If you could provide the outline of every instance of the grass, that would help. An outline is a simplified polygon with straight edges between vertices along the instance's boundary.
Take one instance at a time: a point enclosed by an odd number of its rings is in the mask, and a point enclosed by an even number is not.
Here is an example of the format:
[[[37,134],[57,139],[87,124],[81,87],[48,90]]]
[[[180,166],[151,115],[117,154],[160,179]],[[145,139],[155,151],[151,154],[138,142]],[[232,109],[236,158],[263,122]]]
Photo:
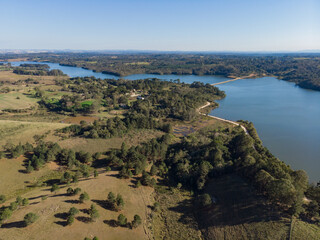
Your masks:
[[[9,143],[18,144],[19,142],[24,143],[28,142],[30,143],[34,142],[33,140],[33,136],[38,135],[42,135],[49,131],[53,132],[54,130],[62,128],[68,126],[69,124],[56,123],[42,122],[26,122],[18,121],[4,120],[0,120],[0,148],[4,145],[9,142]]]
[[[87,106],[85,105],[90,106],[93,104],[93,100],[88,100],[84,101],[81,103],[82,107]]]
[[[13,198],[19,195],[29,191],[33,189],[31,185],[39,181],[44,181],[50,179],[55,178],[60,174],[56,172],[52,172],[49,166],[46,166],[39,171],[35,171],[29,174],[22,173],[25,169],[24,164],[25,157],[20,157],[15,159],[0,159],[0,194],[4,194],[8,199]]]
[[[133,130],[124,136],[123,138],[119,137],[115,137],[108,139],[92,139],[76,137],[77,138],[72,138],[60,141],[58,143],[61,147],[70,148],[76,151],[80,151],[81,150],[86,151],[91,153],[108,151],[110,149],[120,149],[123,142],[125,142],[128,146],[137,145],[142,142],[146,142],[151,139],[157,137],[162,136],[162,132],[155,130],[142,129],[140,130]]]
[[[190,134],[200,130],[204,130],[204,131],[208,128],[212,129],[211,130],[219,128],[234,127],[234,125],[205,116],[201,116],[200,118],[194,121],[189,122],[187,121],[181,122],[183,121],[177,121],[173,122],[173,133],[178,137],[186,136]]]
[[[167,187],[160,187],[161,191],[157,191],[156,197],[156,201],[160,203],[160,210],[154,213],[152,221],[154,236],[155,239],[182,240],[189,239],[187,240],[197,239],[201,239],[201,233],[198,229],[198,225],[193,215],[192,204],[192,197],[190,192],[184,191],[180,191],[176,189],[172,191],[164,189]]]
[[[243,179],[235,175],[224,175],[226,176],[210,180],[206,189],[207,192],[218,201],[209,208],[198,211],[198,219],[201,230],[205,239],[245,239],[243,240],[256,239],[287,240],[290,230],[290,218],[281,217],[279,212],[269,204],[267,202],[263,197],[256,194],[252,187],[247,184]]]
[[[320,227],[314,224],[310,224],[299,220],[294,220],[294,222],[292,227],[291,240],[310,239],[320,239]]]
[[[21,75],[13,73],[11,69],[10,71],[0,71],[0,83],[1,81],[5,81],[14,82],[20,80],[25,80],[30,78],[38,81],[44,83],[49,83],[51,84],[55,82],[52,80],[59,79],[65,79],[68,77],[64,76],[39,76],[25,75]]]
[[[38,99],[29,97],[20,92],[8,92],[10,93],[6,93],[0,94],[0,110],[7,109],[25,109],[30,108],[37,105],[37,103]]]
[[[150,210],[147,206],[153,204],[153,189],[148,187],[133,188],[130,180],[121,180],[115,177],[116,172],[111,172],[107,174],[102,173],[95,179],[82,180],[77,185],[71,187],[78,187],[87,192],[91,200],[82,204],[76,202],[79,196],[70,197],[65,195],[66,188],[60,189],[56,195],[51,193],[49,188],[39,188],[22,196],[30,199],[30,205],[17,210],[7,222],[1,227],[1,238],[9,240],[13,239],[17,240],[22,239],[83,239],[86,237],[91,237],[96,236],[100,239],[116,239],[131,240],[150,239],[146,236],[150,234],[148,222],[145,220]],[[119,212],[112,211],[105,208],[101,205],[101,200],[106,200],[109,190],[116,194],[120,193],[123,196],[125,203],[124,209]],[[121,213],[128,217],[128,221],[132,221],[135,214],[138,214],[142,219],[142,225],[135,229],[131,229],[124,227],[115,227],[110,225],[117,217]],[[81,210],[72,226],[65,226],[65,214],[71,207],[75,207]],[[96,222],[85,222],[88,216],[85,212],[89,208],[92,203],[96,204],[100,215]],[[24,215],[29,212],[33,212],[40,216],[37,222],[30,226],[24,227],[21,225]],[[47,200],[41,200],[41,196],[48,196]]]

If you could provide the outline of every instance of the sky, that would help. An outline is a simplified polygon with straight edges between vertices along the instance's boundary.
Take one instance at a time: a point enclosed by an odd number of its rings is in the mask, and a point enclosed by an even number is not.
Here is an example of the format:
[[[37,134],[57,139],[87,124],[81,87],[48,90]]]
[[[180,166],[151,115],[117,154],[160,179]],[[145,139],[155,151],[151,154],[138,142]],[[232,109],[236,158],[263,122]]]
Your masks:
[[[320,50],[320,0],[112,0],[4,0],[0,0],[0,49],[62,49],[85,50],[149,50],[172,51],[290,51]]]

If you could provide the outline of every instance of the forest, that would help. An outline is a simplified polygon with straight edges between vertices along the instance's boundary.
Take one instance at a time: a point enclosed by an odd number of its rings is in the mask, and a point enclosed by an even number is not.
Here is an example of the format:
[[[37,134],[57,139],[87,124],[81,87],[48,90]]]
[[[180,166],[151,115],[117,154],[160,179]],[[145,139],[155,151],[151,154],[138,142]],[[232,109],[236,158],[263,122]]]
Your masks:
[[[23,54],[19,55],[13,54],[6,54],[0,55],[0,59],[7,60],[11,58],[22,57],[35,61],[46,61],[58,63],[67,66],[76,66],[100,72],[121,76],[125,76],[133,74],[168,74],[187,75],[191,74],[198,75],[221,75],[227,77],[241,77],[253,74],[258,77],[269,76],[274,76],[280,79],[296,83],[299,87],[316,90],[320,90],[320,54],[314,54],[300,53],[276,54],[234,54],[230,53],[226,54],[200,53],[135,53],[112,54],[110,53],[88,52],[90,53],[53,53]]]

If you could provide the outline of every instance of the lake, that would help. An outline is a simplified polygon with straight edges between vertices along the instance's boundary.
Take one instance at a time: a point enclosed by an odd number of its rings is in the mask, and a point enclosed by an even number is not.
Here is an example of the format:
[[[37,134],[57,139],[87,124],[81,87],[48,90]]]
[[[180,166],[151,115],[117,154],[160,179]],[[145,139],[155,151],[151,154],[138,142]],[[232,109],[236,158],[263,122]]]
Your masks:
[[[231,120],[237,120],[241,119],[253,122],[264,145],[276,156],[294,169],[304,169],[308,174],[311,182],[320,181],[320,92],[300,88],[291,83],[271,77],[254,79],[245,79],[227,83],[217,86],[226,92],[227,96],[225,99],[219,101],[220,107],[214,110],[209,114]],[[133,80],[147,78],[157,78],[167,80],[179,78],[182,82],[191,83],[195,81],[199,81],[211,84],[227,80],[223,77],[213,76],[177,75],[167,75],[137,74],[121,78]],[[90,70],[75,67],[61,66],[56,63],[46,63],[53,69],[59,69],[71,77],[95,76],[97,78],[109,78],[118,79],[120,78],[112,75],[94,72]],[[23,63],[36,63],[34,62],[12,62],[12,66],[17,66]]]

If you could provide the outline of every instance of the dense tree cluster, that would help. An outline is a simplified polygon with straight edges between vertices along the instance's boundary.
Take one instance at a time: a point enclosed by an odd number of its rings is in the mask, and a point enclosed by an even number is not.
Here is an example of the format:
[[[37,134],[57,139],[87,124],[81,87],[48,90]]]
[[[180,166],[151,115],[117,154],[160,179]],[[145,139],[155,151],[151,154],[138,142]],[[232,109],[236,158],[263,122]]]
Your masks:
[[[17,146],[11,145],[5,146],[6,150],[13,159],[21,155],[25,155],[27,159],[26,168],[26,172],[29,173],[35,170],[38,170],[42,167],[47,163],[53,161],[57,162],[59,165],[66,166],[70,169],[77,167],[82,176],[89,176],[89,166],[93,160],[92,155],[89,153],[81,151],[77,152],[70,149],[65,149],[60,147],[57,143],[47,142],[40,141],[35,147],[29,143],[24,144],[18,144]],[[77,176],[71,176],[68,172],[63,175],[61,181],[62,183],[77,180]]]
[[[61,70],[55,69],[49,70],[49,66],[45,64],[22,64],[18,67],[14,67],[13,73],[15,73],[21,75],[25,75],[44,76],[65,76],[65,75]]]
[[[288,208],[295,213],[300,212],[295,208],[302,203],[302,199],[307,188],[308,182],[308,178],[305,172],[301,170],[295,171],[278,159],[273,156],[266,148],[262,146],[261,141],[257,141],[255,138],[245,134],[240,128],[230,133],[226,132],[206,131],[200,131],[200,136],[192,136],[188,137],[182,142],[170,147],[166,163],[170,170],[171,176],[184,186],[188,186],[200,191],[204,188],[207,179],[227,173],[237,173],[252,182],[260,192],[269,197],[274,203],[279,204],[286,209]],[[247,128],[250,129],[250,123]]]

